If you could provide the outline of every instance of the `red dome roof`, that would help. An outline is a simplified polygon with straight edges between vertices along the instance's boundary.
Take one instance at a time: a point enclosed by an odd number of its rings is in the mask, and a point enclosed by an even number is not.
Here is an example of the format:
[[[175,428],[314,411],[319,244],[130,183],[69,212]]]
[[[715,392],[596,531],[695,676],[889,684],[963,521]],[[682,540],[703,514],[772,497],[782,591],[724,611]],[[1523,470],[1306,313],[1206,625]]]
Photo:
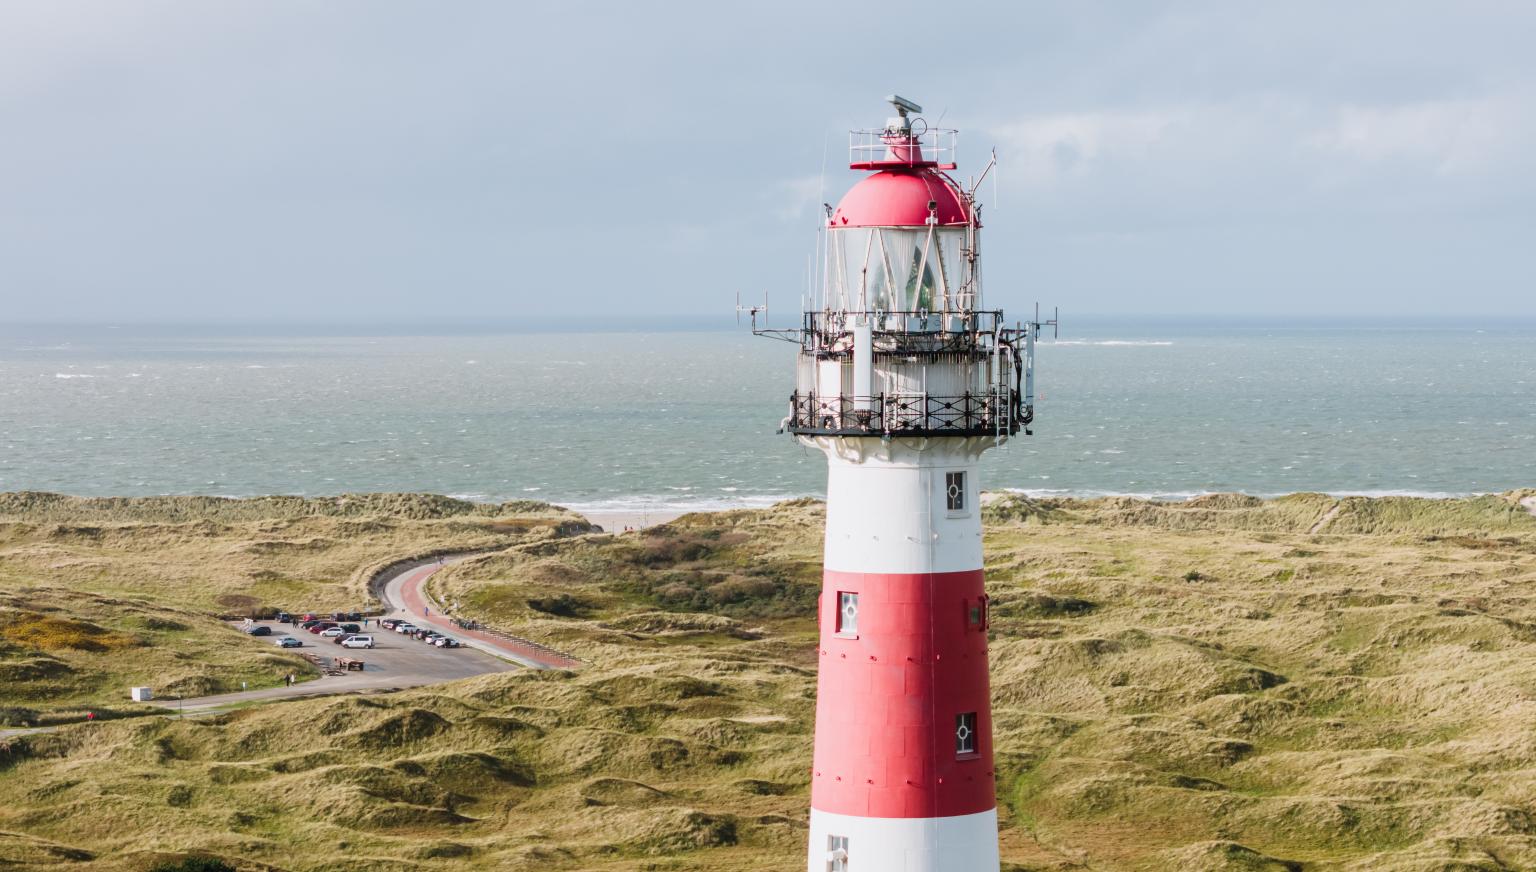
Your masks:
[[[887,170],[872,174],[861,181],[845,194],[831,217],[830,226],[924,226],[929,216],[928,202],[936,202],[938,223],[942,225],[962,225],[968,222],[969,215],[962,195],[943,177],[928,171],[899,171]]]

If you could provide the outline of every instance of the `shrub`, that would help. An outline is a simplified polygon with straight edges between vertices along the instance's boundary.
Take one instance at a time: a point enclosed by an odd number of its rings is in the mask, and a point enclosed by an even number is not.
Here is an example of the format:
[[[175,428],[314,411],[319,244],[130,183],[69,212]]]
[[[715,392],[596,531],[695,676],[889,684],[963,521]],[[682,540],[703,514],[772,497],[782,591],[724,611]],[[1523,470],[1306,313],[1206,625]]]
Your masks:
[[[0,710],[0,726],[18,726],[23,727],[30,726],[36,723],[39,717],[39,712],[33,709],[11,706],[2,706]]]
[[[205,856],[191,856],[180,860],[170,861],[163,861],[151,867],[147,872],[236,872],[235,867],[224,861],[215,857]]]
[[[529,599],[526,604],[532,609],[539,612],[559,617],[569,617],[574,618],[583,617],[590,612],[590,604],[579,598],[567,593],[561,593],[554,596]]]

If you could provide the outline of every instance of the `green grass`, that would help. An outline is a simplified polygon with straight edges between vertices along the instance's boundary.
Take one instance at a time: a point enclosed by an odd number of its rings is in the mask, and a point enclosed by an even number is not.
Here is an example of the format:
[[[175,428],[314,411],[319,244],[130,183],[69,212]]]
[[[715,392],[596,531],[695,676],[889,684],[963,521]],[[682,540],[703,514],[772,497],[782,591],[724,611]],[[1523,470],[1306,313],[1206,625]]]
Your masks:
[[[1536,674],[1536,524],[1511,513],[1507,497],[1454,501],[1344,501],[1322,535],[1308,532],[1335,503],[1317,494],[1266,501],[1224,494],[1176,505],[1133,500],[991,500],[985,511],[993,613],[991,660],[1005,868],[1143,870],[1407,870],[1536,868],[1536,840],[1528,816],[1536,791],[1524,740]],[[819,583],[821,506],[804,501],[767,510],[694,515],[644,534],[558,538],[548,525],[504,525],[511,549],[453,566],[434,577],[433,590],[468,613],[583,657],[579,673],[506,673],[378,697],[289,701],[194,720],[126,719],[16,740],[0,750],[0,856],[42,868],[113,869],[146,865],[145,843],[180,855],[197,849],[289,869],[792,870],[802,868],[815,671],[811,602]],[[0,524],[0,592],[18,596],[17,572],[48,581],[30,588],[87,597],[59,608],[162,656],[204,632],[208,595],[180,585],[179,565],[219,579],[214,594],[267,595],[262,585],[298,583],[311,596],[356,590],[356,568],[391,552],[492,536],[482,515],[443,502],[403,498],[373,502],[398,514],[291,514],[267,521],[249,520],[250,507],[211,503],[210,528],[183,505],[174,519],[59,518],[59,503],[38,503],[47,520]],[[181,596],[172,628],[147,625]],[[434,505],[453,513],[444,519],[403,517]],[[90,851],[96,860],[62,860],[67,851]],[[151,573],[149,554],[172,568]]]

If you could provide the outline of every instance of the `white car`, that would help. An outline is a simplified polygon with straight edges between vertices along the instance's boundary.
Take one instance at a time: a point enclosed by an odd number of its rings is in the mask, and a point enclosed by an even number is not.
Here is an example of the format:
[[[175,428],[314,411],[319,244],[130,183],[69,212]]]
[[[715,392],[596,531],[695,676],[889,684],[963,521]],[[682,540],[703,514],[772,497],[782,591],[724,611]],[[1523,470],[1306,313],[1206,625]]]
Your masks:
[[[324,638],[333,638],[341,635],[345,632],[340,626],[327,628],[318,635]]]
[[[354,635],[340,642],[342,647],[349,648],[373,648],[375,644],[372,635]]]
[[[407,623],[396,624],[395,632],[403,634],[407,634],[415,631],[419,628],[411,624]]]

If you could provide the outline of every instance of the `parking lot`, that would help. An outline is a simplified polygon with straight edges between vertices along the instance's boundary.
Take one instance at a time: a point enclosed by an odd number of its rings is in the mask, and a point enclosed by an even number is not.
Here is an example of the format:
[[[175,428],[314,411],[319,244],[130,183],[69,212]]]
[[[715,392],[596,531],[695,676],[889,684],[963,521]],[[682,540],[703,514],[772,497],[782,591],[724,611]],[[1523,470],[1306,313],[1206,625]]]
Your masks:
[[[271,635],[246,637],[242,632],[238,644],[267,647],[284,653],[317,655],[323,669],[333,665],[337,657],[358,659],[365,665],[361,671],[346,671],[339,675],[322,674],[319,678],[300,681],[292,687],[285,686],[204,697],[186,701],[186,707],[216,706],[239,701],[412,687],[443,682],[487,673],[516,670],[518,665],[470,647],[441,648],[374,626],[367,631],[375,640],[375,647],[370,649],[347,648],[291,625],[267,621],[257,624],[271,629]],[[301,647],[280,649],[278,640],[290,635],[300,640]],[[176,708],[178,701],[161,698],[154,702]],[[229,626],[238,631],[244,628],[244,622],[231,622]]]
[[[154,699],[154,704],[191,711],[253,701],[328,694],[408,688],[526,667],[545,668],[549,665],[501,639],[479,638],[486,634],[456,631],[450,626],[443,626],[440,614],[427,615],[427,606],[420,599],[419,586],[433,572],[460,559],[452,556],[446,560],[409,564],[391,569],[379,578],[378,595],[393,617],[402,618],[459,640],[463,647],[441,648],[380,627],[374,618],[363,632],[376,640],[374,648],[349,648],[290,624],[273,621],[254,622],[271,634],[256,636],[238,632],[252,626],[243,621],[229,622],[240,644],[293,654],[313,655],[321,669],[320,678],[305,670],[296,684],[186,699]],[[338,671],[334,669],[337,657],[362,661],[363,669]],[[290,637],[300,640],[300,647],[281,648],[280,640]]]

